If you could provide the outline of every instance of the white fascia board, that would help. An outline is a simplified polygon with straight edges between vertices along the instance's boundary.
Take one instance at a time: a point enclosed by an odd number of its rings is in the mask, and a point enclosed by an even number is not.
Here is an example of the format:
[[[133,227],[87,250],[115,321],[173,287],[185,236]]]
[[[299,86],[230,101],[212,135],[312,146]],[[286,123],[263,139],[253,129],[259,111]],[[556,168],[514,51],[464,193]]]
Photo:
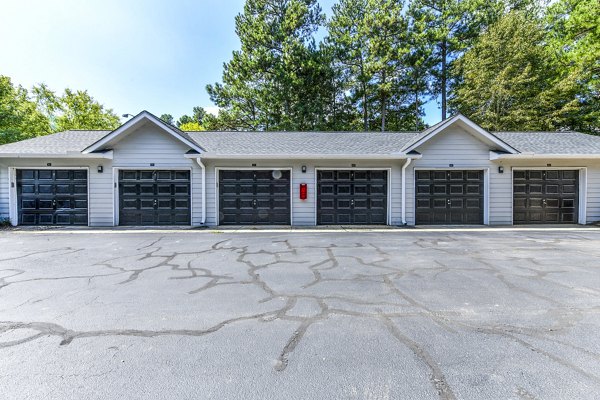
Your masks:
[[[85,154],[77,152],[73,153],[69,152],[61,153],[51,153],[53,154],[45,153],[1,153],[0,158],[20,158],[24,159],[33,158],[46,158],[50,159],[54,158],[65,159],[65,158],[72,159],[113,159],[113,151],[105,151],[107,152]]]
[[[259,155],[245,154],[234,154],[230,155],[224,154],[215,154],[206,153],[202,154],[185,154],[186,158],[219,159],[237,160],[258,159],[262,160],[277,159],[293,159],[297,160],[310,159],[328,160],[326,159],[342,159],[346,160],[350,159],[365,160],[394,160],[411,158],[414,159],[418,159],[422,157],[421,155],[411,154],[413,155],[399,154],[323,154],[263,154]]]
[[[122,125],[82,151],[83,154],[88,154],[99,149],[134,126],[145,118],[158,126],[171,135],[193,149],[199,152],[204,151],[198,145],[190,141],[171,128],[165,123],[148,112],[144,111],[139,114]]]
[[[600,159],[600,154],[544,154],[530,153],[508,154],[499,154],[494,152],[490,152],[490,160],[501,160],[506,159],[521,160],[536,159],[534,160],[545,159]]]
[[[490,141],[504,150],[512,154],[518,153],[519,152],[496,136],[488,132],[466,117],[461,114],[457,114],[457,115],[447,120],[429,133],[415,142],[410,143],[402,150],[405,152],[409,152],[415,149],[431,139],[454,123],[460,121],[465,124],[475,132]]]

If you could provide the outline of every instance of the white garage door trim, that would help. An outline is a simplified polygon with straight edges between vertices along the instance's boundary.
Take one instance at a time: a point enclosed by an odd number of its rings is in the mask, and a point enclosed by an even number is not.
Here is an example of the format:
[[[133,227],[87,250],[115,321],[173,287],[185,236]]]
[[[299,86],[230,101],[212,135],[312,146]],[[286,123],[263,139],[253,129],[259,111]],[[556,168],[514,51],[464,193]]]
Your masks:
[[[339,167],[331,166],[333,167],[315,167],[313,179],[315,196],[314,203],[314,225],[317,226],[318,224],[317,208],[318,204],[317,194],[318,176],[318,170],[362,170],[387,171],[387,206],[386,225],[391,226],[391,206],[392,202],[391,193],[391,183],[392,167]]]
[[[220,207],[219,185],[220,171],[222,170],[226,171],[247,170],[285,170],[290,172],[290,226],[294,226],[293,213],[293,167],[280,167],[274,166],[272,167],[215,167],[214,185],[215,193],[215,225],[218,226],[220,225],[219,213]]]
[[[483,225],[489,225],[489,221],[490,199],[489,193],[490,183],[490,169],[487,167],[475,168],[477,167],[451,167],[441,168],[415,167],[413,171],[424,170],[436,170],[451,171],[455,170],[460,171],[483,171],[484,187],[484,200]],[[416,192],[416,173],[413,172],[413,194],[417,193]],[[417,202],[413,201],[413,214],[416,224],[416,203]]]
[[[513,171],[520,170],[575,170],[579,171],[579,179],[578,216],[578,224],[583,224],[584,226],[587,222],[587,167],[574,167],[511,167],[511,186],[510,190],[511,192],[510,202],[511,216],[511,225],[514,225],[514,175]]]
[[[194,198],[193,194],[194,191],[193,169],[190,167],[173,166],[173,167],[161,165],[158,166],[148,167],[131,166],[123,167],[113,167],[113,186],[113,220],[114,226],[119,226],[119,176],[119,170],[157,170],[180,171],[190,171],[190,226],[193,226]]]
[[[90,220],[91,216],[90,209],[91,200],[90,195],[90,168],[78,166],[70,167],[39,166],[38,166],[21,166],[17,167],[8,167],[9,181],[8,179],[9,191],[9,217],[12,226],[18,226],[18,207],[17,184],[16,174],[17,170],[25,170],[29,169],[40,170],[86,170],[87,178],[87,226],[90,226]]]

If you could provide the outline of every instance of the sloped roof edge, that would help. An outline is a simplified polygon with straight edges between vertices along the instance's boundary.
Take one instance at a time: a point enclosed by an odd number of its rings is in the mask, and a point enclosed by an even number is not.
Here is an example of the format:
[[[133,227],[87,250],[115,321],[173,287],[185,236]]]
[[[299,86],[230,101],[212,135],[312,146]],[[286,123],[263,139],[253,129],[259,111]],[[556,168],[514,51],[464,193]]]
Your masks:
[[[402,150],[406,153],[416,149],[418,147],[431,139],[448,127],[458,121],[462,122],[468,126],[477,134],[496,144],[499,148],[509,153],[514,154],[519,153],[519,151],[495,135],[489,132],[462,114],[458,113],[424,130],[421,135],[419,135],[405,146]]]
[[[88,154],[102,149],[102,147],[124,133],[143,120],[148,120],[188,146],[192,149],[200,153],[204,152],[204,149],[191,139],[188,134],[171,125],[166,123],[156,116],[148,111],[144,110],[119,127],[86,148],[81,152],[84,154]]]

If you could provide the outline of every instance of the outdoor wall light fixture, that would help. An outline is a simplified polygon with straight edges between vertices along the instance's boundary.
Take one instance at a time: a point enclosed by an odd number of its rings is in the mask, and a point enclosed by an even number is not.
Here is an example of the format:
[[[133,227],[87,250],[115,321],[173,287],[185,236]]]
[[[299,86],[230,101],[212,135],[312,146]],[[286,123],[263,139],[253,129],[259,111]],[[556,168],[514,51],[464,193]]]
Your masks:
[[[101,165],[100,164],[97,168],[97,172],[99,173],[103,173],[103,166]]]
[[[499,166],[498,169],[498,171],[500,174],[504,173],[504,168],[503,166]]]
[[[304,165],[302,165],[301,169],[302,173],[306,173],[307,171],[307,167]]]

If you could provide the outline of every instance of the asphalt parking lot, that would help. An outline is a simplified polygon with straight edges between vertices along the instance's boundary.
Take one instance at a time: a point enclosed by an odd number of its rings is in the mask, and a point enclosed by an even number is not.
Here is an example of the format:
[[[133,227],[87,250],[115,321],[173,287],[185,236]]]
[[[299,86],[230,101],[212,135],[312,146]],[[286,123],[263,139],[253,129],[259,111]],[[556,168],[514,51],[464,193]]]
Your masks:
[[[600,230],[594,229],[534,231],[493,230],[453,231],[406,230],[383,232],[213,232],[207,231],[121,232],[0,232],[0,391],[5,399],[527,399],[598,399],[600,391]]]

